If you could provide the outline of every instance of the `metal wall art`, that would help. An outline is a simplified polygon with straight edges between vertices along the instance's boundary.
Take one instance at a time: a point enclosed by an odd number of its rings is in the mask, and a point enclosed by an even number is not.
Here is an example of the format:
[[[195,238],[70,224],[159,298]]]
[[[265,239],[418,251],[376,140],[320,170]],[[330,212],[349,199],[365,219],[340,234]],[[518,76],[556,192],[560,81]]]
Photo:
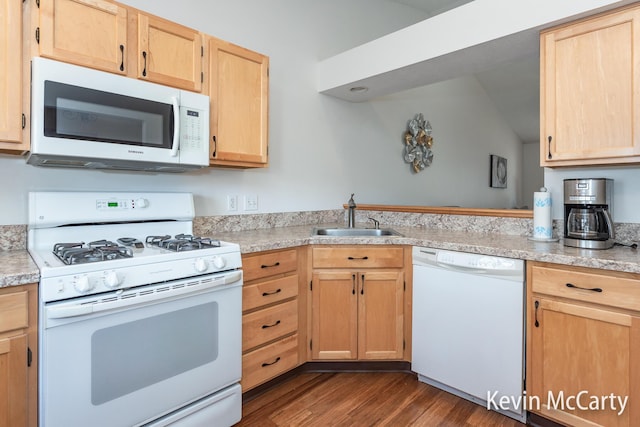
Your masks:
[[[416,117],[408,122],[408,130],[404,136],[405,147],[404,158],[405,162],[410,163],[413,172],[416,173],[424,169],[432,163],[433,155],[431,148],[433,144],[432,131],[430,123],[424,120],[423,113],[418,113]]]

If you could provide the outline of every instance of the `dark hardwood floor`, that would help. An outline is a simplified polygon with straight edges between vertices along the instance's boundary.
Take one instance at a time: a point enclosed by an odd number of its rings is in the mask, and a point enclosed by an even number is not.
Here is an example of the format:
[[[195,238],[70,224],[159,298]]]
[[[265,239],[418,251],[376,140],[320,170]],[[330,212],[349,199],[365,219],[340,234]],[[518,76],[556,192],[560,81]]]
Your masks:
[[[512,419],[461,398],[418,381],[414,375],[406,373],[341,372],[337,373],[302,373],[243,404],[243,419],[236,426],[380,426],[489,426],[520,427],[524,425]]]

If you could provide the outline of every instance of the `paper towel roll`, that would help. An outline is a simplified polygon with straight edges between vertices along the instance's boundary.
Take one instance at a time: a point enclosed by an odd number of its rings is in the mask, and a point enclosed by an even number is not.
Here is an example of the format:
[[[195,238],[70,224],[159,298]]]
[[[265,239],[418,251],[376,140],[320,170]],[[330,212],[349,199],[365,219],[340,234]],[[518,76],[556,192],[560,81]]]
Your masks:
[[[552,227],[551,210],[552,202],[551,193],[549,192],[543,187],[540,192],[534,192],[533,202],[534,206],[533,213],[533,237],[537,239],[552,239]]]

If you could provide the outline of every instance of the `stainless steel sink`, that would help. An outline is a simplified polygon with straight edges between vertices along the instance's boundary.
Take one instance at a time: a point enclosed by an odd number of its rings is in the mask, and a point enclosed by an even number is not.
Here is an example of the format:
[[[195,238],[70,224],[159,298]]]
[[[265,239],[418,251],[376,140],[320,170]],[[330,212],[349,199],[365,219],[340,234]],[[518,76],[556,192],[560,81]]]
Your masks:
[[[313,229],[312,234],[316,236],[352,237],[371,237],[394,236],[401,236],[403,235],[390,228],[376,229],[348,228],[319,228],[317,227]]]

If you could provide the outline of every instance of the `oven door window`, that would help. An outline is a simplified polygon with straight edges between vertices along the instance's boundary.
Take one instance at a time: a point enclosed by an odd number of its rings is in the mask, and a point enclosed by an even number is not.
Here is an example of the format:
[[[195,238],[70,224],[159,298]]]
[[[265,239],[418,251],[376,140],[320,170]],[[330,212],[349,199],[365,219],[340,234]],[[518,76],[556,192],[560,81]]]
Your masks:
[[[98,330],[94,332],[91,338],[91,400],[94,405],[99,405],[130,393],[144,388],[203,365],[213,362],[218,357],[218,302],[208,303]]]
[[[173,137],[173,105],[165,103],[152,101],[45,80],[45,97],[44,132],[45,136],[72,139],[171,149]]]

